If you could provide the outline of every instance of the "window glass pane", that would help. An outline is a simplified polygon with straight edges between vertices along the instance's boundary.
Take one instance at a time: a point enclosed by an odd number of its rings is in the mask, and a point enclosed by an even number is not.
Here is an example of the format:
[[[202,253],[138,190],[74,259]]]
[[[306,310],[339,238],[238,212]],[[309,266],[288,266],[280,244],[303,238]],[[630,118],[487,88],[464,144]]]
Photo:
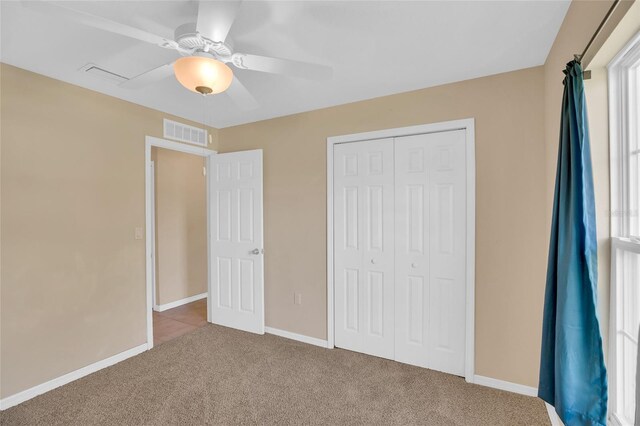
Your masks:
[[[636,93],[631,93],[632,98],[630,108],[630,124],[632,133],[629,143],[631,151],[637,151],[640,147],[640,126],[638,122],[638,118],[640,103],[639,95],[637,92],[640,85],[640,62],[631,71],[632,76],[631,76],[629,88]]]
[[[634,424],[635,410],[636,371],[637,353],[638,345],[628,338],[624,336],[623,341],[623,363],[622,368],[625,373],[622,379],[623,390],[622,401],[622,411],[623,419],[630,425]]]
[[[629,219],[629,235],[635,237],[640,237],[640,152],[636,149],[629,157]]]
[[[637,338],[638,334],[638,329],[640,322],[640,254],[634,253],[630,251],[620,250],[623,262],[622,263],[623,267],[621,273],[622,282],[620,287],[622,299],[622,330],[627,334],[633,337]]]
[[[612,137],[611,178],[612,209],[617,215],[612,219],[613,231],[612,271],[615,279],[611,282],[614,297],[611,313],[611,319],[614,333],[609,362],[612,367],[610,394],[612,403],[609,407],[612,415],[624,426],[640,425],[640,419],[635,419],[636,409],[636,374],[639,350],[640,316],[640,37],[635,37],[625,52],[610,68],[609,78],[616,90],[610,93],[612,100],[610,113]]]
[[[617,263],[616,286],[618,290],[617,300],[618,320],[616,334],[616,341],[618,361],[616,375],[617,389],[615,413],[624,423],[630,425],[634,424],[636,397],[636,370],[638,351],[638,334],[640,330],[640,254],[619,247],[616,252]]]
[[[638,122],[640,115],[640,97],[637,90],[640,86],[640,66],[637,65],[630,71],[631,75],[629,87],[633,93],[630,94],[629,117],[629,140],[628,144],[629,148],[629,175],[628,179],[629,185],[628,203],[629,209],[629,232],[630,236],[640,237],[640,123]]]

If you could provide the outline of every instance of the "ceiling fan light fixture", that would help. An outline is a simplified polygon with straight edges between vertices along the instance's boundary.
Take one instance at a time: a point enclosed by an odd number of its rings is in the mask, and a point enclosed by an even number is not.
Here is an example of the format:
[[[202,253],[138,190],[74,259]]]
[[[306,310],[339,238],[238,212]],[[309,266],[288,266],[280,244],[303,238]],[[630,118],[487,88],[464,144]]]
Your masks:
[[[187,89],[204,95],[221,93],[228,89],[233,79],[233,72],[227,65],[222,62],[212,58],[203,56],[189,56],[178,59],[174,64],[174,72],[177,80]]]

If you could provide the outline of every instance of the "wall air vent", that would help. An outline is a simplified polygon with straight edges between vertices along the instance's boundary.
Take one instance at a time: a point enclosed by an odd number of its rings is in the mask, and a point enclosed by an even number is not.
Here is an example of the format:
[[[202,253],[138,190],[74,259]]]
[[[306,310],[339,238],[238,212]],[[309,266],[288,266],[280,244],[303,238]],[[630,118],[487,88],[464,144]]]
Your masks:
[[[197,127],[191,126],[170,120],[164,118],[164,137],[166,138],[188,143],[194,144],[206,147],[207,145],[207,131]]]
[[[121,83],[128,80],[128,78],[112,72],[91,63],[89,63],[82,67],[79,71],[86,73],[95,77],[117,83]]]

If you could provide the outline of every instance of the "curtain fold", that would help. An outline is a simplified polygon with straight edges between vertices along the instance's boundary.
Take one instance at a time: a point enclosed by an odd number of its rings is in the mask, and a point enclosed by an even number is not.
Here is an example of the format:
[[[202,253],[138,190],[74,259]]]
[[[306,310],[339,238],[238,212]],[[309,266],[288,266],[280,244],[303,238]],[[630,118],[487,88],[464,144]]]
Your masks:
[[[607,378],[596,305],[597,283],[597,248],[593,181],[588,126],[581,64],[573,61],[568,63],[565,72],[560,137],[545,295],[542,337],[541,360],[538,396],[553,406],[565,425],[606,425],[607,403]]]

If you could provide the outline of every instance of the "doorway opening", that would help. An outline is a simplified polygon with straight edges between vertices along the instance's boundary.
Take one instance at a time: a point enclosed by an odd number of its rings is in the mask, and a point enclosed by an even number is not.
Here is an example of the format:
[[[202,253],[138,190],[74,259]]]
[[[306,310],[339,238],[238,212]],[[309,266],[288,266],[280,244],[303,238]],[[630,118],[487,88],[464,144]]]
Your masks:
[[[147,341],[149,348],[204,326],[209,320],[208,309],[210,278],[208,238],[209,232],[209,211],[207,175],[210,157],[215,151],[147,136],[145,149],[146,189],[146,252],[147,310]]]
[[[204,171],[204,159],[200,156],[152,146],[152,213],[153,307],[154,346],[200,328],[207,323],[207,237],[206,177]]]

